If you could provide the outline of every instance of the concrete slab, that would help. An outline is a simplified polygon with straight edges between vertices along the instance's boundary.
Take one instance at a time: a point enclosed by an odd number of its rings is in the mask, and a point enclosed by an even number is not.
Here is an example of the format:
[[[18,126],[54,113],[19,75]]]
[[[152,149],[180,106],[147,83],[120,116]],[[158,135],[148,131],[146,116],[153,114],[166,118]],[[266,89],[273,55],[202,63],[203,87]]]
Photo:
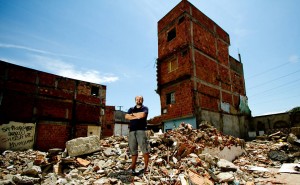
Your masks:
[[[216,156],[220,158],[221,159],[225,159],[232,162],[235,159],[239,156],[243,154],[246,151],[240,146],[233,146],[229,147],[224,147],[223,151],[218,148],[205,148],[202,152],[202,154],[208,153],[212,155],[212,156]]]

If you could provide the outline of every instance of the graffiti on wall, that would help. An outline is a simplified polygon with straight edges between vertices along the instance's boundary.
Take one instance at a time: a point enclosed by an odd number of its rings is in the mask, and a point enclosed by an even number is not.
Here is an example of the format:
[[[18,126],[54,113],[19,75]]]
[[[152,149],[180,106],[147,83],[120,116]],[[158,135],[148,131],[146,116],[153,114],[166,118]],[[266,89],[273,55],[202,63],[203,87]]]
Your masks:
[[[22,150],[31,149],[33,148],[35,131],[35,126],[37,126],[33,123],[25,123],[13,122],[9,122],[9,124],[4,124],[0,125],[0,149],[3,150]]]

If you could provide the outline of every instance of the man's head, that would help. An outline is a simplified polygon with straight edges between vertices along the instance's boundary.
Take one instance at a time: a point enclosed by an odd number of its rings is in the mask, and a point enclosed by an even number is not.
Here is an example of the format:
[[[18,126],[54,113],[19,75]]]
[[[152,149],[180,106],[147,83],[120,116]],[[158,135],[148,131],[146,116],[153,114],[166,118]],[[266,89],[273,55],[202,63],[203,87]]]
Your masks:
[[[143,96],[136,96],[135,99],[136,105],[141,106],[142,106],[143,102]]]

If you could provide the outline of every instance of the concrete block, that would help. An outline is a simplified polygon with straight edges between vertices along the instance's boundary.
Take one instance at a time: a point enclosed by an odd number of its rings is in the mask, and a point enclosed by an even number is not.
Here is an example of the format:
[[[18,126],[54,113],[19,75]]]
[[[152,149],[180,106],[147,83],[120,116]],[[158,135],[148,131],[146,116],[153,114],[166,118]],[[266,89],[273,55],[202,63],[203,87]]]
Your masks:
[[[100,141],[99,136],[93,135],[92,136],[86,137],[82,137],[71,140],[66,142],[66,146],[68,153],[69,156],[71,157],[78,156],[95,152],[100,150]]]
[[[291,129],[291,133],[297,136],[298,137],[300,137],[300,127],[292,127]]]
[[[236,158],[245,153],[245,150],[240,146],[233,146],[229,147],[225,146],[223,150],[220,150],[220,148],[205,148],[202,152],[202,154],[208,153],[213,156],[216,156],[222,159],[224,159],[231,162],[232,161]]]

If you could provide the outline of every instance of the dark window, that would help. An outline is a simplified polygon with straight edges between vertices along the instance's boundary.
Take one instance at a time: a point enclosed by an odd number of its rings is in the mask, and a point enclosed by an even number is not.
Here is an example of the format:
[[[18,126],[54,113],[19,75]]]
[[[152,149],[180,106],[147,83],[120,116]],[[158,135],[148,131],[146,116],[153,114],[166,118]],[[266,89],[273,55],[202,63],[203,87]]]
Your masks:
[[[167,39],[168,42],[175,38],[176,36],[176,29],[174,28],[168,32]]]
[[[91,95],[94,96],[98,96],[99,94],[99,87],[93,86],[92,85],[91,91]]]
[[[182,50],[182,56],[185,56],[187,54],[188,50],[184,50],[183,52]]]
[[[180,18],[178,22],[178,24],[182,23],[185,19],[185,17],[184,16]]]
[[[107,125],[107,129],[111,129],[111,125]]]
[[[171,92],[173,93],[168,93],[166,96],[166,102],[167,106],[169,104],[174,104],[175,102],[175,92]]]

